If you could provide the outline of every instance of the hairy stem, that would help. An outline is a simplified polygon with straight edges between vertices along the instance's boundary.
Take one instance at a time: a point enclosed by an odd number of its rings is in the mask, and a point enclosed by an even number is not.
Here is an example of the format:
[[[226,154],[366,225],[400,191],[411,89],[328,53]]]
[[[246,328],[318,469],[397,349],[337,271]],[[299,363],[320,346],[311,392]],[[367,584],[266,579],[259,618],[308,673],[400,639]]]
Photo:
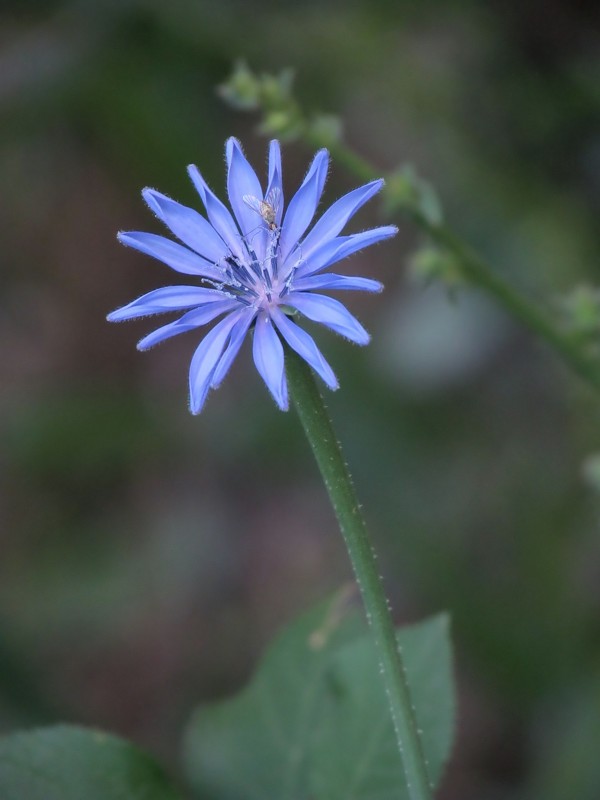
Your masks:
[[[322,397],[309,366],[294,352],[286,346],[287,377],[293,401],[315,457],[339,523],[362,596],[366,613],[373,635],[404,770],[410,800],[430,800],[432,795],[426,762],[419,735],[405,671],[389,607],[378,571],[376,559],[348,469]]]

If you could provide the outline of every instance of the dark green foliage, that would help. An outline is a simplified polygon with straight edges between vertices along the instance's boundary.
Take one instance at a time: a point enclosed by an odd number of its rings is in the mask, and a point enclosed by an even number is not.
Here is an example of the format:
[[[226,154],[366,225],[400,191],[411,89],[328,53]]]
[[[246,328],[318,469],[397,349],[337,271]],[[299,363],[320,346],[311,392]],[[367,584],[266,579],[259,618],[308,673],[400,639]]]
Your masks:
[[[181,796],[170,784],[159,767],[150,757],[128,743],[113,736],[72,726],[63,725],[15,735],[0,740],[0,795],[3,800],[90,800],[181,800]]]

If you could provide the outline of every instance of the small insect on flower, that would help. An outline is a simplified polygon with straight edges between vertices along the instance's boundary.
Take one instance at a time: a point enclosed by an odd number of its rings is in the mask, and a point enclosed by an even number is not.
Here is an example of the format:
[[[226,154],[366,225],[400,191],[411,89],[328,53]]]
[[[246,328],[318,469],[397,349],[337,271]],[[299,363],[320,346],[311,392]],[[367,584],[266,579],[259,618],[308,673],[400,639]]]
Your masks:
[[[339,198],[311,228],[327,175],[329,157],[326,150],[318,151],[303,182],[284,211],[280,145],[277,141],[270,142],[266,193],[236,139],[230,138],[226,144],[228,196],[233,215],[211,190],[195,166],[188,166],[188,173],[204,205],[207,218],[153,189],[143,189],[143,197],[151,209],[180,242],[148,232],[120,232],[119,241],[159,260],[177,272],[193,277],[193,282],[154,290],[108,315],[109,321],[122,321],[165,312],[180,312],[181,317],[151,332],[137,344],[142,351],[170,337],[202,327],[222,317],[201,340],[193,356],[189,371],[190,411],[200,413],[210,389],[219,386],[251,330],[254,363],[280,409],[288,409],[288,391],[285,373],[283,342],[299,354],[332,390],[339,387],[335,375],[311,336],[289,317],[300,315],[325,326],[358,344],[368,344],[369,334],[343,304],[320,291],[345,290],[381,291],[382,285],[377,280],[324,272],[327,268],[359,250],[393,236],[398,230],[393,226],[385,226],[347,235],[339,234],[358,209],[382,188],[383,180],[375,180]]]
[[[281,190],[277,187],[273,187],[263,201],[254,196],[247,194],[243,196],[243,201],[261,217],[271,231],[278,231],[278,226],[276,221],[278,213],[281,196]]]

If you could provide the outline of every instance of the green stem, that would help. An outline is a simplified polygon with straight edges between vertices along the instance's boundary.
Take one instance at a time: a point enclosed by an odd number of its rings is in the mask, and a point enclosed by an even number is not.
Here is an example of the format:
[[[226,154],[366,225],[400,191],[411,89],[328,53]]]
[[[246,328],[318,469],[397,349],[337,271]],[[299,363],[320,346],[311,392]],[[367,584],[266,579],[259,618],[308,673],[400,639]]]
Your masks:
[[[571,369],[596,389],[600,391],[600,364],[586,353],[578,340],[568,333],[559,329],[545,313],[516,290],[495,271],[444,224],[432,222],[425,217],[417,206],[408,206],[406,201],[398,208],[407,214],[438,246],[451,253],[464,277],[471,283],[492,296],[509,314],[547,342]],[[327,143],[333,157],[361,180],[369,181],[378,177],[377,171],[366,161],[340,141]],[[319,145],[319,141],[311,134],[309,129],[304,138],[311,145]]]
[[[350,476],[323,400],[310,368],[295,352],[286,346],[287,375],[292,398],[321,473],[341,529],[363,599],[366,613],[374,638],[404,770],[410,800],[431,800],[432,794],[424,755],[418,731],[401,654],[397,641],[393,622],[378,570],[376,559]]]

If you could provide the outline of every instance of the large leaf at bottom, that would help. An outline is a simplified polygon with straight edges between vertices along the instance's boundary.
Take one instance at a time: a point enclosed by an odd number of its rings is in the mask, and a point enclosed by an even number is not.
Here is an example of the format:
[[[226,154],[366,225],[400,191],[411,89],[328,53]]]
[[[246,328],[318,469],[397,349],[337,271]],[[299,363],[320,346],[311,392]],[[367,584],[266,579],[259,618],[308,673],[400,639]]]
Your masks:
[[[321,800],[400,800],[408,795],[403,785],[404,779],[396,741],[375,653],[369,637],[364,637],[339,650],[332,664],[331,679],[334,698],[322,720],[319,733],[311,749],[312,780],[311,787],[315,797]],[[450,749],[453,734],[454,702],[447,615],[440,615],[417,625],[401,629],[398,634],[407,673],[431,780],[437,785]]]
[[[8,736],[0,741],[0,799],[5,800],[182,800],[180,796],[167,781],[161,769],[152,758],[125,741],[111,735],[67,725],[61,725]]]
[[[199,708],[189,726],[184,748],[187,773],[201,800],[340,800],[401,800],[408,797],[403,785],[402,769],[371,637],[358,613],[342,616],[338,599],[299,618],[289,626],[271,648],[250,685],[239,696],[219,704]],[[438,780],[451,746],[454,707],[447,617],[441,616],[401,631],[399,635],[432,780]]]

